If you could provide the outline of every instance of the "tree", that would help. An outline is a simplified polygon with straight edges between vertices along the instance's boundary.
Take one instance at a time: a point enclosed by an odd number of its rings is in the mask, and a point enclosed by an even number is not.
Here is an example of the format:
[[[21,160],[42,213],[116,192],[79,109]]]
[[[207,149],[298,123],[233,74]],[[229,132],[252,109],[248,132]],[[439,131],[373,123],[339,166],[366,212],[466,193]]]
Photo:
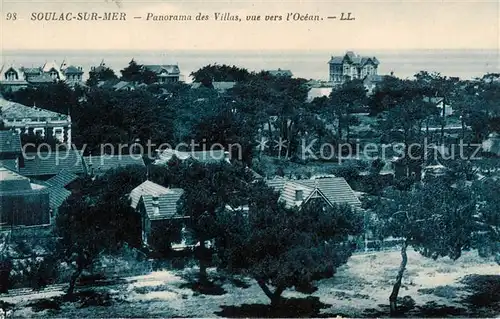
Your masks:
[[[129,63],[129,65],[125,68],[120,71],[122,75],[120,80],[136,83],[140,83],[151,84],[157,82],[157,74],[152,71],[148,69],[143,65],[138,64],[133,58]]]
[[[459,83],[459,79],[455,77],[449,77],[443,76],[438,73],[429,73],[425,71],[421,71],[415,75],[415,78],[418,83],[423,86],[423,89],[427,97],[438,97],[443,98],[441,114],[440,113],[441,119],[441,143],[444,143],[444,132],[446,124],[446,109],[449,105],[458,83]]]
[[[206,141],[207,145],[221,144],[229,151],[232,159],[236,159],[245,163],[251,165],[253,154],[253,150],[258,127],[255,122],[254,118],[242,112],[237,111],[238,107],[236,103],[218,100],[211,109],[214,113],[211,112],[199,118],[194,124],[192,128],[192,137],[197,141]]]
[[[349,139],[350,126],[357,124],[356,118],[351,115],[356,109],[365,105],[367,100],[366,94],[367,92],[361,80],[352,80],[344,83],[340,86],[333,89],[329,96],[331,107],[328,111],[327,118],[335,118],[337,121],[337,132],[339,140],[343,138],[344,128],[347,134],[345,138]]]
[[[376,204],[372,204],[371,208],[375,213],[379,222],[375,232],[381,237],[393,237],[403,239],[401,250],[401,262],[389,300],[391,315],[397,315],[397,300],[403,277],[407,264],[407,248],[411,246],[424,256],[435,259],[439,257],[448,256],[454,260],[458,259],[461,255],[462,250],[470,248],[472,235],[475,228],[474,223],[475,208],[476,202],[469,189],[462,182],[451,186],[438,178],[421,185],[417,184],[411,191],[387,190]]]
[[[475,235],[475,246],[482,252],[486,251],[490,254],[494,254],[497,263],[500,264],[500,202],[498,199],[498,195],[500,192],[500,186],[498,182],[491,178],[484,181],[476,181],[473,185],[473,190],[477,197],[478,203],[478,211],[474,218],[478,229]]]
[[[193,79],[193,81],[201,83],[205,86],[210,87],[212,84],[212,82],[240,82],[245,81],[249,79],[251,75],[247,70],[243,68],[239,68],[235,66],[230,66],[225,64],[221,65],[216,64],[212,65],[210,64],[203,67],[198,70],[191,73],[190,75]]]
[[[244,203],[249,185],[253,178],[250,172],[243,166],[236,163],[232,165],[224,162],[209,164],[205,164],[198,162],[189,160],[185,160],[182,164],[182,178],[179,187],[184,189],[179,209],[186,216],[190,216],[190,224],[194,237],[200,244],[198,251],[197,257],[200,267],[200,283],[204,284],[208,283],[206,268],[208,262],[211,258],[211,253],[207,251],[206,242],[214,239],[219,232],[216,222],[216,216],[219,212],[225,210],[226,206],[233,207],[239,207]]]
[[[4,95],[6,99],[28,106],[33,106],[64,114],[73,114],[73,110],[76,108],[83,93],[81,90],[77,89],[74,90],[62,81],[59,82],[47,84],[35,87],[30,86]]]
[[[132,166],[110,171],[103,176],[93,180],[86,178],[83,182],[83,189],[81,193],[71,195],[61,207],[56,218],[56,233],[60,238],[58,253],[58,258],[66,261],[75,263],[76,267],[71,277],[67,293],[68,297],[73,294],[77,280],[85,269],[91,266],[101,253],[115,252],[125,243],[135,246],[140,245],[141,225],[138,214],[131,208],[127,194],[142,181],[145,172],[140,168]]]
[[[86,82],[86,86],[92,87],[96,85],[101,81],[106,81],[119,79],[111,68],[102,66],[103,67],[98,67],[97,71],[93,70],[89,71],[89,77]]]
[[[220,212],[217,217],[218,224],[221,229],[217,238],[216,245],[220,261],[217,267],[233,274],[242,274],[254,278],[271,302],[271,306],[279,306],[282,300],[281,295],[285,289],[293,287],[300,288],[309,286],[312,281],[332,277],[337,267],[345,263],[352,253],[351,246],[346,244],[347,236],[361,232],[362,217],[348,206],[326,206],[321,202],[309,202],[300,209],[286,207],[278,201],[279,195],[261,181],[252,185],[249,195],[249,207],[248,214],[241,210]]]
[[[87,151],[100,153],[101,144],[109,143],[114,145],[116,150],[121,145],[134,143],[138,138],[145,149],[148,140],[153,144],[158,145],[172,140],[173,130],[173,112],[166,101],[146,90],[124,91],[113,91],[101,89],[96,89],[89,92],[86,101],[80,103],[72,116],[74,121],[73,138],[74,144],[78,147],[85,145]]]

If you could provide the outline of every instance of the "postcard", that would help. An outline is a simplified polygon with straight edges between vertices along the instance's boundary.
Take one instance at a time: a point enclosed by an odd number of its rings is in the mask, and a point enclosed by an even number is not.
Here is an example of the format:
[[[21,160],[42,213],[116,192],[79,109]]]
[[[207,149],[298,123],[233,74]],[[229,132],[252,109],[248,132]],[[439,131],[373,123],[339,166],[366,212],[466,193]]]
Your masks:
[[[331,317],[338,318],[403,317],[499,317],[500,307],[500,4],[492,0],[417,1],[377,0],[0,0],[0,318],[247,317]]]

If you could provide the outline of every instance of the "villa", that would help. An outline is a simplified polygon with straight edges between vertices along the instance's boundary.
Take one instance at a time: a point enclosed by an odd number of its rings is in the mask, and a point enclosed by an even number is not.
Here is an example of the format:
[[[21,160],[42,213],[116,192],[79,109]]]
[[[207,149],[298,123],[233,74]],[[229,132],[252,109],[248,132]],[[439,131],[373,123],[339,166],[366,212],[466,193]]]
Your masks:
[[[378,59],[376,57],[360,56],[349,50],[344,56],[332,56],[329,62],[329,79],[334,85],[343,83],[348,80],[359,79],[363,79],[368,76],[377,75],[377,71],[379,63]]]

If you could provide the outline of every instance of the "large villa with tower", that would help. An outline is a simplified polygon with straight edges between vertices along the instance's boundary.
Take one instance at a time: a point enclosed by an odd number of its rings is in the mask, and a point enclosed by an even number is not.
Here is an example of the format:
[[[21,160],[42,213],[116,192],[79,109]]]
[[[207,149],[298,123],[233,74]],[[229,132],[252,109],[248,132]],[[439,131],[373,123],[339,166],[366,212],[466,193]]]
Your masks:
[[[343,56],[332,56],[329,62],[329,80],[333,85],[340,84],[348,80],[359,79],[365,79],[365,78],[377,75],[377,70],[379,63],[378,59],[375,57],[358,55],[351,51],[347,51]]]

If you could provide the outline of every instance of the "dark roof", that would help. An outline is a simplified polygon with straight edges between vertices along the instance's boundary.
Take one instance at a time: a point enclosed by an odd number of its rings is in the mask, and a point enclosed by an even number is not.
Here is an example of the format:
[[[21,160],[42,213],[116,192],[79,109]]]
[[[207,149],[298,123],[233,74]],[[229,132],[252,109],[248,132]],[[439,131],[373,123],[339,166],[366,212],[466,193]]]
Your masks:
[[[86,167],[88,172],[92,172],[94,174],[101,174],[111,169],[114,169],[120,167],[124,167],[132,165],[139,165],[145,167],[145,164],[142,156],[136,155],[104,155],[100,156],[88,156],[83,158]]]
[[[50,208],[55,209],[59,208],[64,202],[71,194],[71,191],[68,190],[62,187],[52,186],[54,187],[49,187],[49,196]]]
[[[356,65],[363,66],[369,62],[374,63],[372,64],[378,65],[379,63],[378,59],[375,57],[362,56],[358,55],[351,51],[347,51],[343,56],[331,56],[331,60],[327,63],[332,64],[341,64],[346,60],[351,63]]]
[[[177,216],[177,204],[183,193],[183,189],[169,189],[172,191],[168,193],[156,196],[157,205],[155,205],[155,196],[151,195],[145,195],[141,196],[141,201],[148,216],[149,220],[158,220],[169,219]]]
[[[0,131],[0,153],[21,153],[21,141],[20,136],[17,132],[13,131]]]
[[[85,173],[85,168],[80,153],[75,150],[67,150],[67,151],[39,153],[25,153],[24,167],[20,167],[19,170],[22,175],[29,176],[38,176],[57,175],[60,171],[65,170],[74,174],[81,174]]]
[[[50,186],[60,187],[64,188],[65,187],[77,179],[78,179],[78,176],[65,169],[63,169],[55,176],[46,181]]]
[[[165,73],[173,75],[178,75],[180,72],[178,65],[144,65],[144,68],[157,74],[158,75]]]
[[[55,82],[55,78],[54,80],[49,74],[43,73],[35,76],[31,76],[27,78],[27,81],[31,83],[50,83]]]
[[[21,68],[22,72],[24,72],[26,76],[27,75],[42,74],[42,68],[40,67],[34,67],[30,68]]]
[[[71,65],[72,66],[68,66],[65,70],[64,68],[64,74],[82,74],[84,73],[82,69],[78,67]]]

